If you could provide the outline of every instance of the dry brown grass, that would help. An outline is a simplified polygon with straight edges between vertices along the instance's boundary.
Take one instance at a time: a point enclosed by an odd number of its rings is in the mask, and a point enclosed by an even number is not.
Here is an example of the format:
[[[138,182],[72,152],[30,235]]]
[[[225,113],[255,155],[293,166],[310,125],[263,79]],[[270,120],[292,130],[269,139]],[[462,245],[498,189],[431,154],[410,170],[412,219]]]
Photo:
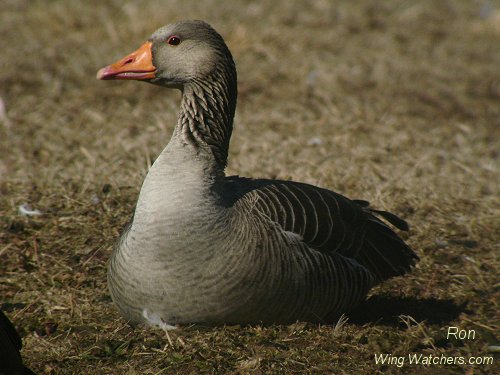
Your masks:
[[[0,95],[7,109],[0,122],[0,302],[23,336],[26,363],[39,373],[165,374],[212,373],[460,373],[477,374],[498,372],[498,356],[493,366],[383,366],[374,364],[374,353],[418,353],[465,357],[491,355],[487,347],[498,343],[499,313],[499,268],[500,32],[500,7],[489,1],[451,1],[315,2],[179,1],[88,1],[84,2],[3,0],[0,6]],[[156,27],[184,18],[205,19],[224,35],[238,63],[240,95],[228,172],[248,176],[290,178],[331,188],[352,197],[370,200],[376,207],[388,209],[406,218],[413,228],[406,238],[422,259],[414,273],[386,283],[373,292],[375,296],[343,326],[298,323],[290,326],[252,327],[185,327],[166,336],[161,332],[130,329],[118,314],[106,291],[105,265],[112,246],[133,209],[137,193],[148,166],[168,140],[175,123],[179,94],[137,82],[100,82],[94,79],[96,70],[135,49]],[[476,340],[445,340],[445,330],[450,325],[477,330]],[[42,211],[42,216],[28,218],[19,216],[17,207],[25,202]]]

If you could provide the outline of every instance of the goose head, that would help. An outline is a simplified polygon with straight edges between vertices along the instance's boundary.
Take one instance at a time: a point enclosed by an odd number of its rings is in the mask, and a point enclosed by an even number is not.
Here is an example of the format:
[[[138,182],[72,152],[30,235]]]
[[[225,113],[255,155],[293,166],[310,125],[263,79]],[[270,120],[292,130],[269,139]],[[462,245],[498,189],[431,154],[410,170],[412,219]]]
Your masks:
[[[222,37],[209,25],[202,21],[183,21],[178,23],[170,24],[159,29],[141,46],[135,51],[116,62],[99,70],[96,77],[101,80],[140,80],[175,88],[182,89],[191,82],[208,80],[220,68],[233,71],[235,76],[234,61]]]

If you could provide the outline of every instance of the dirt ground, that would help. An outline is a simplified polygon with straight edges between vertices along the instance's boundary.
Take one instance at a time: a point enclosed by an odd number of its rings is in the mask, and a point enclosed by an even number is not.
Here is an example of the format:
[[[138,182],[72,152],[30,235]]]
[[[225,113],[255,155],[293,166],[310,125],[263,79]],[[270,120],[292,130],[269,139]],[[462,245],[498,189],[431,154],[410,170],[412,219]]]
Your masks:
[[[500,373],[499,356],[500,118],[500,3],[492,1],[244,1],[51,1],[1,0],[0,9],[0,305],[23,336],[25,363],[38,373],[53,374],[270,374],[413,374],[488,374]],[[183,327],[170,333],[130,328],[112,305],[106,286],[106,263],[113,245],[130,216],[148,167],[168,141],[175,124],[180,93],[137,82],[104,82],[94,79],[97,70],[136,49],[156,28],[176,20],[206,19],[224,36],[236,60],[239,77],[239,100],[227,174],[297,180],[326,187],[402,216],[411,224],[411,232],[401,234],[422,258],[412,274],[389,281],[374,289],[369,300],[345,320],[318,325],[300,322],[287,326]],[[381,353],[405,358],[403,365],[375,363]],[[476,335],[463,339],[446,336],[450,326]],[[19,210],[25,203],[42,215],[22,216]],[[430,355],[441,358],[438,364],[421,364]],[[420,364],[409,364],[409,356],[423,354]],[[494,364],[471,364],[493,358]]]

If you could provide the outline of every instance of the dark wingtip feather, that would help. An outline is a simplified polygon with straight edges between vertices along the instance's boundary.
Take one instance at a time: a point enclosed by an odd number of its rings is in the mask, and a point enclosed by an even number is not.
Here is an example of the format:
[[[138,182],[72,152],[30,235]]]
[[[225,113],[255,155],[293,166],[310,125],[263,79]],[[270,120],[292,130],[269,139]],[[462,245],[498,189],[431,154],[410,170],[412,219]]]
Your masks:
[[[353,200],[356,204],[363,208],[366,211],[377,214],[381,216],[391,224],[400,230],[405,231],[409,231],[409,226],[407,222],[396,215],[390,212],[371,208],[369,202],[365,200]]]
[[[377,278],[379,283],[394,276],[401,276],[411,271],[412,267],[414,267],[419,258],[415,252],[388,226],[376,217],[372,216],[366,228],[365,244],[359,256],[359,261],[373,273]],[[388,220],[392,225],[392,220]]]
[[[391,224],[397,228],[403,231],[409,231],[409,226],[407,222],[396,215],[387,211],[375,210],[376,209],[371,209],[369,210],[381,216]]]
[[[370,206],[370,205],[369,201],[356,199],[354,200],[353,201],[353,202],[364,208],[366,208]]]

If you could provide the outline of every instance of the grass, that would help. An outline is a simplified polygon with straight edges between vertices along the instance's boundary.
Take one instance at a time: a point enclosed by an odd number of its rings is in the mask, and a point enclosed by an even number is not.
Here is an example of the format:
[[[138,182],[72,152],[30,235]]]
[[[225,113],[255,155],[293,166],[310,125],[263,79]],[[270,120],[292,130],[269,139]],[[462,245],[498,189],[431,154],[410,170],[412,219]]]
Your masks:
[[[0,6],[0,96],[5,110],[0,110],[0,303],[23,336],[25,362],[39,374],[74,374],[319,373],[351,374],[432,373],[482,374],[498,372],[498,355],[489,350],[499,342],[499,258],[500,209],[499,205],[500,95],[500,7],[491,1],[286,2],[154,1],[89,1],[83,2],[6,0]],[[317,325],[300,322],[288,326],[210,327],[190,326],[168,333],[130,328],[117,312],[107,294],[105,265],[115,240],[131,214],[147,168],[168,141],[175,122],[180,94],[137,82],[100,82],[94,79],[97,69],[133,51],[155,29],[171,21],[189,18],[206,19],[224,36],[237,61],[240,95],[227,173],[247,176],[292,179],[331,188],[350,197],[370,200],[375,207],[390,210],[410,221],[412,229],[405,238],[422,259],[413,273],[390,281],[373,290],[372,297],[345,322]],[[373,357],[376,353],[460,356],[496,356],[494,365],[376,365]],[[475,340],[446,339],[448,326],[477,331]],[[40,216],[20,217],[17,207],[26,203],[44,213]]]

